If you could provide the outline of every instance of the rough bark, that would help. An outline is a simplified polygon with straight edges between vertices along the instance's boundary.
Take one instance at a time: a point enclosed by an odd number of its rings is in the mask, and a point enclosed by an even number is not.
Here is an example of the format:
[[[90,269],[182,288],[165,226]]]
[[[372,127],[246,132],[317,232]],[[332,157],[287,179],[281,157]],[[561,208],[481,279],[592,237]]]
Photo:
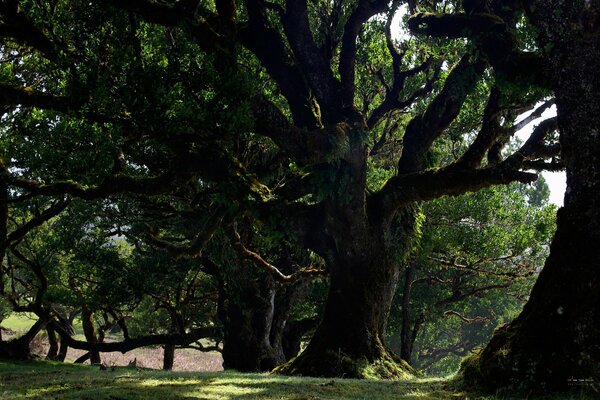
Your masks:
[[[540,32],[540,45],[548,51],[545,56],[553,71],[562,149],[562,159],[567,171],[567,188],[564,207],[558,211],[557,231],[551,247],[551,253],[533,289],[530,299],[522,312],[513,322],[498,329],[485,349],[479,354],[468,359],[463,366],[464,377],[468,382],[482,385],[490,389],[509,386],[522,386],[536,390],[562,390],[590,379],[596,382],[600,377],[600,253],[596,244],[600,239],[600,84],[596,76],[600,69],[599,2],[583,2],[543,1],[535,1],[529,15]]]
[[[412,208],[402,211],[392,227],[371,228],[355,219],[350,225],[355,229],[341,226],[327,228],[334,229],[338,247],[335,255],[327,260],[330,273],[330,286],[322,319],[312,339],[304,352],[286,364],[277,368],[276,372],[286,374],[332,377],[365,378],[406,378],[412,374],[412,368],[404,361],[389,350],[384,341],[387,319],[398,281],[400,265],[414,234],[413,228],[415,212]],[[359,225],[363,227],[362,232],[358,230]]]
[[[272,281],[264,279],[257,281],[247,276],[237,281],[243,286],[237,286],[236,294],[230,295],[226,305],[224,327],[223,364],[224,368],[242,371],[267,371],[284,362],[285,358],[280,340],[275,339],[280,336],[275,330],[273,323],[276,310],[276,287]]]
[[[397,282],[399,269],[413,234],[410,229],[398,232],[390,226],[400,212],[400,226],[411,226],[416,218],[411,209],[413,202],[482,188],[493,184],[532,180],[536,176],[521,172],[519,162],[513,162],[483,169],[444,168],[438,171],[427,169],[431,147],[458,115],[465,99],[483,73],[487,62],[470,54],[449,74],[443,87],[424,113],[412,120],[405,134],[402,156],[398,164],[400,175],[390,180],[378,194],[370,196],[366,183],[369,134],[365,115],[357,110],[354,97],[358,35],[367,20],[388,7],[389,1],[360,0],[348,7],[339,56],[334,60],[321,54],[308,20],[307,1],[287,1],[285,9],[275,3],[256,0],[244,0],[247,19],[233,25],[235,14],[219,6],[219,19],[201,7],[191,10],[187,1],[170,4],[138,0],[125,2],[109,0],[114,6],[139,15],[147,21],[165,26],[186,26],[202,50],[217,56],[217,60],[229,60],[234,54],[222,54],[232,41],[238,42],[254,53],[288,104],[294,124],[263,124],[280,118],[263,118],[257,109],[272,117],[278,117],[267,107],[253,107],[259,134],[271,137],[297,165],[305,167],[317,190],[309,191],[319,203],[305,208],[324,210],[318,221],[314,221],[303,231],[312,238],[299,241],[324,258],[331,273],[331,285],[324,316],[306,352],[279,370],[285,372],[329,376],[363,377],[368,376],[391,377],[405,376],[409,368],[388,351],[383,341],[386,319]],[[273,326],[283,326],[272,319],[274,294],[262,287],[258,298],[249,297],[262,313],[232,307],[224,351],[225,365],[243,369],[265,368],[280,362],[279,336],[273,334]],[[192,176],[170,168],[157,176],[144,178],[111,175],[92,188],[68,181],[45,184],[20,178],[11,179],[9,183],[34,195],[69,194],[86,199],[102,198],[120,192],[148,195],[165,192]],[[213,177],[212,171],[232,169],[232,163],[213,162],[214,148],[207,146],[212,151],[191,160],[203,176]],[[243,336],[247,326],[255,331],[238,352],[233,332]],[[412,105],[408,101],[385,106],[386,114]],[[186,165],[189,158],[186,151],[176,151],[178,158],[174,166]],[[287,229],[304,223],[282,213]],[[407,75],[396,70],[394,87],[400,87]],[[247,343],[256,343],[255,353],[247,357],[242,352],[248,349]],[[24,102],[22,93],[18,92],[5,102]],[[331,72],[337,63],[339,67],[339,79]],[[399,91],[393,89],[389,98],[398,98]],[[431,83],[428,78],[423,93],[428,93]],[[230,36],[227,31],[236,27],[240,30]],[[238,182],[233,172],[226,178]],[[104,344],[115,349],[117,344]],[[102,344],[91,343],[95,349]],[[245,190],[239,199],[247,197]]]

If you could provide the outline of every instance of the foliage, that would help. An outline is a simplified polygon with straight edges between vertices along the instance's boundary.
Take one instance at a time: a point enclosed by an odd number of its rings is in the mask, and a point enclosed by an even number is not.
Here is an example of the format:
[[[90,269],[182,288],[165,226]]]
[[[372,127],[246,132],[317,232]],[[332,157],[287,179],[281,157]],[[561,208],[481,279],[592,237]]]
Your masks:
[[[260,343],[276,341],[287,322],[317,320],[326,281],[317,281],[309,302],[299,300],[300,284],[309,274],[329,274],[325,310],[344,311],[323,313],[322,324],[331,328],[315,330],[322,348],[361,359],[384,362],[383,331],[398,275],[418,242],[422,251],[413,257],[421,279],[433,273],[439,281],[461,281],[452,287],[417,295],[430,300],[439,295],[457,302],[464,300],[458,292],[483,284],[481,275],[466,280],[431,261],[490,267],[494,275],[509,261],[537,262],[551,225],[534,215],[523,228],[497,227],[530,217],[515,191],[490,191],[456,200],[434,201],[446,195],[458,195],[499,184],[534,181],[531,164],[546,168],[557,152],[551,123],[540,139],[507,149],[517,116],[548,95],[547,87],[518,84],[489,68],[495,62],[470,41],[420,35],[392,37],[394,15],[417,33],[428,24],[414,26],[415,2],[385,1],[148,1],[114,2],[9,0],[0,6],[0,86],[0,170],[1,238],[2,293],[18,311],[34,311],[42,323],[60,320],[64,308],[83,310],[105,328],[118,323],[127,340],[126,320],[132,321],[133,332],[174,333],[185,336],[195,328],[221,328],[242,338],[261,337]],[[515,36],[525,47],[532,38],[528,24],[514,18],[518,10],[500,8],[507,22],[497,33],[504,44]],[[450,0],[422,3],[422,11],[446,12],[469,6]],[[231,328],[234,315],[258,332],[243,333]],[[451,221],[454,230],[427,228],[427,221]],[[306,357],[315,366],[321,360],[320,350]],[[540,192],[530,192],[532,202],[542,203]],[[514,304],[500,300],[505,315]],[[462,304],[461,313],[480,309]],[[417,312],[430,309],[425,300]],[[248,338],[246,348],[257,348]]]
[[[555,231],[555,207],[547,204],[547,188],[543,180],[534,186],[514,185],[493,188],[455,198],[443,198],[427,203],[424,207],[426,219],[418,251],[411,262],[416,270],[411,278],[410,307],[411,318],[407,321],[401,318],[403,292],[399,291],[388,329],[393,344],[398,347],[400,325],[408,322],[412,331],[416,325],[418,335],[414,344],[414,366],[434,375],[446,375],[456,370],[462,357],[486,343],[496,327],[510,321],[519,313],[548,254],[550,241]]]

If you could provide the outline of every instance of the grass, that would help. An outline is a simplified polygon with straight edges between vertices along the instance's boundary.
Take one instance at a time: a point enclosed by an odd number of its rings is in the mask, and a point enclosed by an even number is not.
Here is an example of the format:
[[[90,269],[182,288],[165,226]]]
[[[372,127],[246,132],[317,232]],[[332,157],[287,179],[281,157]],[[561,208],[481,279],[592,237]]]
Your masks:
[[[4,328],[9,329],[13,331],[18,334],[24,333],[28,331],[38,319],[38,317],[31,313],[13,313],[5,319],[0,321],[0,325]],[[76,318],[73,325],[74,330],[78,334],[83,334],[83,330],[81,325],[81,321],[77,318]]]
[[[405,381],[374,381],[271,376],[264,374],[246,374],[231,372],[168,372],[121,367],[114,370],[100,370],[96,367],[39,361],[17,363],[0,361],[0,399],[138,399],[174,399],[247,400],[262,399],[297,400],[337,399],[400,400],[497,399],[498,397],[463,392],[454,388],[448,381],[437,379],[420,379]],[[595,397],[561,395],[557,397],[546,397],[553,400],[580,399],[591,399]]]
[[[25,332],[31,328],[38,318],[27,313],[13,313],[8,317],[0,322],[0,325],[3,327],[19,333]]]

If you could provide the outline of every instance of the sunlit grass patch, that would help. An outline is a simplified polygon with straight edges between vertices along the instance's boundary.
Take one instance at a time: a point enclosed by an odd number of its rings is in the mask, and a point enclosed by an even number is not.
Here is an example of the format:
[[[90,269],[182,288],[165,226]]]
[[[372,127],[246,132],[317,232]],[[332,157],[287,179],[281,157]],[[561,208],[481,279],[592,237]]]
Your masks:
[[[286,377],[263,374],[248,374],[232,372],[170,372],[121,367],[114,370],[100,370],[96,367],[42,361],[14,363],[0,361],[0,399],[22,400],[27,399],[140,399],[160,399],[259,400],[277,399],[282,400],[332,400],[337,399],[360,400],[421,400],[496,399],[496,397],[464,392],[446,379],[414,379],[403,381],[337,379],[325,379],[298,377]],[[551,400],[565,399],[592,399],[593,397],[550,397]]]
[[[9,329],[15,332],[20,333],[25,332],[31,328],[37,320],[37,317],[34,316],[27,313],[13,313],[5,319],[0,322],[0,325],[4,328]]]

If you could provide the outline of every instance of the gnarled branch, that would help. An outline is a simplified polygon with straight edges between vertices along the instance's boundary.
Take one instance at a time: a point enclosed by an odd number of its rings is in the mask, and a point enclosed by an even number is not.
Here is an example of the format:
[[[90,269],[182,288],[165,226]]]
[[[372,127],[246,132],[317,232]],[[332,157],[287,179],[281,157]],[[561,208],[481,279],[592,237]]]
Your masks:
[[[246,258],[250,260],[257,266],[265,271],[275,280],[281,283],[290,284],[302,279],[324,275],[328,272],[325,269],[312,267],[302,268],[290,275],[286,275],[273,265],[269,263],[257,253],[249,249],[242,243],[241,238],[234,226],[230,226],[228,230],[229,236],[234,247]]]

